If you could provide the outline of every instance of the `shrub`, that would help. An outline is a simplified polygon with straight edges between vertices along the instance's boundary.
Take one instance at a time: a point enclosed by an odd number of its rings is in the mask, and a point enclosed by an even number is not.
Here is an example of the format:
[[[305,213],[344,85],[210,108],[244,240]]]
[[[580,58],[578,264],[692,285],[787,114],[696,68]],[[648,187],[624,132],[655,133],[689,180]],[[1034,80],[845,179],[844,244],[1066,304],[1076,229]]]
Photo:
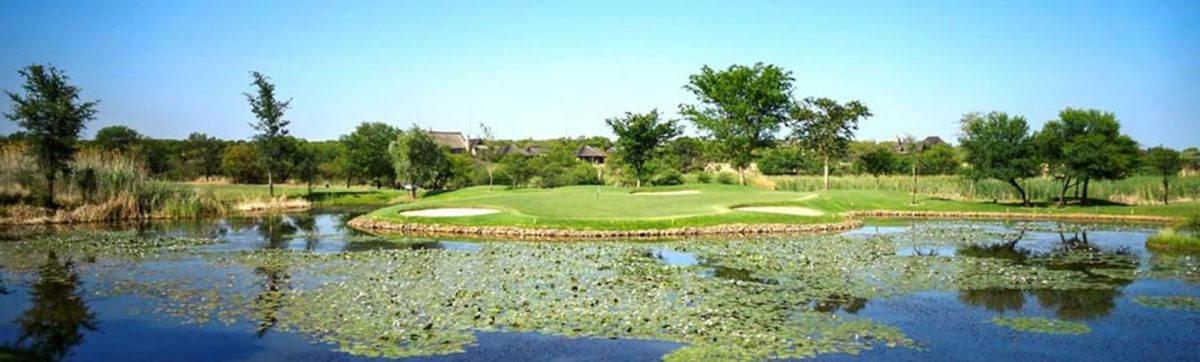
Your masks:
[[[673,169],[667,169],[656,176],[653,182],[654,185],[665,186],[676,185],[680,185],[684,183],[683,175],[680,171]]]
[[[696,182],[704,184],[708,184],[713,182],[713,179],[711,174],[707,172],[701,172],[697,174],[696,175]]]
[[[716,178],[716,182],[720,184],[731,185],[738,183],[738,179],[737,175],[731,172],[720,172]]]

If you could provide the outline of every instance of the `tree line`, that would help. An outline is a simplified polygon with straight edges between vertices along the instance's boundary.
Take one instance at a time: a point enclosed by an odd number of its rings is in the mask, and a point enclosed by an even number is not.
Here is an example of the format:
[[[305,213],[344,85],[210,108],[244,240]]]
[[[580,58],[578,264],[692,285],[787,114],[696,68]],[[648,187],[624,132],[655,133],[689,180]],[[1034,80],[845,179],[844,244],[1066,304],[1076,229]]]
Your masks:
[[[792,73],[773,65],[759,63],[750,66],[736,65],[720,70],[704,66],[683,86],[697,102],[678,105],[680,120],[665,120],[656,108],[644,113],[630,112],[604,120],[617,138],[598,137],[548,140],[494,140],[488,127],[480,125],[483,146],[473,153],[453,153],[415,125],[405,130],[380,122],[362,122],[351,132],[331,141],[309,141],[290,136],[286,113],[292,102],[280,96],[268,76],[251,71],[250,91],[244,94],[254,121],[249,124],[255,135],[249,140],[222,140],[199,132],[181,140],[151,139],[124,125],[99,129],[94,140],[79,140],[83,128],[96,116],[98,101],[83,101],[62,70],[35,64],[17,71],[25,80],[22,93],[6,92],[13,105],[5,115],[23,129],[4,139],[28,144],[47,183],[70,171],[68,164],[79,147],[92,147],[138,157],[156,179],[189,180],[222,176],[236,183],[267,183],[273,195],[274,183],[289,180],[307,183],[344,181],[347,186],[359,184],[415,190],[501,184],[516,187],[550,187],[585,184],[671,185],[684,182],[684,174],[696,174],[699,182],[709,181],[705,166],[723,162],[737,170],[737,183],[746,184],[746,172],[753,164],[764,174],[820,174],[827,190],[831,174],[934,174],[959,174],[974,180],[994,178],[1014,186],[1025,205],[1030,203],[1020,181],[1035,176],[1050,176],[1062,183],[1058,204],[1066,204],[1068,191],[1074,190],[1085,204],[1089,182],[1124,178],[1135,172],[1160,174],[1167,189],[1170,177],[1184,168],[1200,169],[1200,153],[1194,147],[1181,152],[1161,147],[1144,149],[1121,131],[1116,115],[1098,110],[1065,109],[1039,131],[1031,132],[1024,118],[999,112],[965,114],[961,120],[961,146],[920,141],[910,137],[882,143],[854,140],[859,122],[873,116],[868,107],[857,100],[843,102],[821,97],[795,97]],[[583,145],[602,150],[615,150],[604,166],[593,165],[574,156]],[[682,137],[684,121],[699,130],[700,137]]]

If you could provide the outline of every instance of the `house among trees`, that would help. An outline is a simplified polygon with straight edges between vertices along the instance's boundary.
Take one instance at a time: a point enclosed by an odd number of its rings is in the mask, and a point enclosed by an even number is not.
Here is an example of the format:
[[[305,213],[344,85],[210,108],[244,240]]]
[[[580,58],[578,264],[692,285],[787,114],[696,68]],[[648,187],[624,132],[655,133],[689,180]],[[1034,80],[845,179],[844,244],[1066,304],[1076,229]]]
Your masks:
[[[579,147],[576,153],[576,157],[593,164],[603,164],[607,158],[607,154],[600,150],[587,145],[584,145]]]
[[[506,144],[499,153],[502,156],[516,155],[523,156],[530,156],[529,152],[513,144]]]
[[[929,150],[938,145],[947,143],[944,140],[937,136],[929,136],[911,146],[917,149],[913,150],[905,148],[909,146],[904,141],[898,137],[892,146],[893,150],[897,153],[902,154],[912,151],[916,151],[920,152]]]
[[[474,144],[460,132],[451,132],[429,131],[429,134],[434,141],[440,145],[447,146],[452,154],[469,154],[474,155],[475,151]]]

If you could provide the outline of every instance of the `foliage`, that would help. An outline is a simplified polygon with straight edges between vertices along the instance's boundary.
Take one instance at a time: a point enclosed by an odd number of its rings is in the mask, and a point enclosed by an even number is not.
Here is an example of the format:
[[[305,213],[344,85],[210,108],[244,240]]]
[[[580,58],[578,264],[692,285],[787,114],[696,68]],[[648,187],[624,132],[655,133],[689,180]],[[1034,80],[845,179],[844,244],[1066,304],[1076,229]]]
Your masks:
[[[140,133],[126,126],[120,125],[103,127],[97,131],[95,138],[96,145],[102,149],[111,151],[114,150],[126,153],[133,151],[139,144],[143,137]]]
[[[609,118],[605,121],[617,137],[616,145],[620,152],[618,156],[625,165],[630,168],[636,181],[636,186],[640,187],[643,180],[647,179],[650,173],[646,166],[661,154],[665,145],[673,138],[679,135],[682,131],[675,120],[660,122],[657,110],[643,114],[636,114],[628,112],[622,117]]]
[[[794,175],[802,173],[812,173],[816,168],[816,162],[812,158],[799,148],[784,146],[770,148],[764,151],[759,157],[756,163],[760,172],[766,175]]]
[[[1200,298],[1188,296],[1146,296],[1136,296],[1132,299],[1134,303],[1150,308],[1170,310],[1180,310],[1196,312],[1200,312]]]
[[[792,138],[800,142],[802,146],[821,159],[824,165],[824,175],[828,180],[830,159],[842,156],[847,152],[849,143],[854,138],[854,134],[858,127],[858,121],[872,116],[870,110],[858,101],[851,101],[843,105],[834,100],[826,98],[810,98],[803,100],[791,108],[790,123],[792,130]]]
[[[345,156],[342,164],[343,170],[348,179],[357,177],[380,184],[393,185],[397,175],[393,165],[393,161],[388,152],[388,148],[391,143],[397,140],[401,133],[399,129],[385,123],[371,122],[363,122],[356,127],[355,131],[347,135],[342,136],[340,140],[345,149]]]
[[[1120,126],[1114,114],[1092,109],[1086,110],[1068,108],[1059,112],[1059,119],[1047,122],[1041,131],[1036,135],[1035,143],[1042,159],[1049,164],[1051,169],[1064,183],[1060,196],[1060,205],[1065,197],[1066,190],[1071,186],[1073,181],[1082,185],[1082,203],[1087,204],[1089,183],[1093,180],[1122,179],[1129,176],[1136,166],[1138,145],[1129,137],[1120,133]]]
[[[417,198],[417,189],[421,187],[431,188],[438,179],[439,174],[445,174],[447,170],[447,159],[449,152],[444,147],[437,144],[428,133],[415,125],[407,131],[400,134],[396,140],[389,147],[389,153],[392,159],[394,171],[398,179],[403,181],[410,192],[412,198]]]
[[[737,175],[730,172],[723,171],[718,173],[715,179],[716,183],[724,185],[732,185],[738,183]]]
[[[195,170],[197,174],[202,175],[207,181],[211,176],[219,174],[222,168],[222,158],[225,146],[220,140],[207,134],[194,132],[190,134],[186,140],[186,147],[184,153],[184,158],[189,166]]]
[[[1147,156],[1148,166],[1153,170],[1155,174],[1162,177],[1162,182],[1164,191],[1162,200],[1164,204],[1169,203],[1170,188],[1169,179],[1178,174],[1183,169],[1183,161],[1179,152],[1172,149],[1159,146],[1159,147],[1150,148],[1147,152]]]
[[[692,172],[703,171],[705,167],[713,157],[708,143],[700,139],[685,136],[676,138],[668,142],[665,147],[665,153],[677,157],[679,161],[678,169],[682,172],[688,173]]]
[[[666,169],[655,177],[653,184],[657,186],[665,186],[680,185],[684,183],[684,178],[682,173],[674,169]]]
[[[722,156],[738,169],[741,184],[745,185],[744,170],[753,160],[754,150],[769,146],[773,143],[775,133],[788,116],[793,80],[791,73],[773,65],[757,63],[753,66],[733,65],[724,70],[714,70],[704,65],[699,73],[689,76],[689,84],[683,87],[696,96],[700,105],[680,105],[680,114],[703,132],[720,147]]]
[[[251,76],[255,80],[250,84],[256,88],[256,94],[244,93],[257,122],[250,125],[258,132],[254,138],[257,144],[258,158],[264,169],[268,182],[270,194],[274,197],[274,177],[283,172],[286,166],[284,163],[290,150],[287,149],[288,142],[285,138],[288,134],[289,121],[283,118],[285,112],[290,106],[291,100],[276,100],[275,85],[271,83],[267,77],[256,71],[252,71]]]
[[[255,145],[251,143],[245,143],[243,142],[234,144],[226,148],[222,156],[221,163],[226,176],[238,183],[256,183],[261,182],[264,172],[257,161],[258,157]]]
[[[52,66],[34,64],[17,71],[24,80],[23,89],[25,93],[19,94],[6,91],[12,107],[5,117],[17,123],[25,132],[24,136],[49,189],[44,198],[47,205],[54,206],[54,185],[57,174],[69,171],[69,162],[76,151],[77,140],[86,123],[95,117],[97,101],[84,102],[80,101],[80,89],[68,83],[70,77]]]
[[[1038,160],[1034,143],[1024,118],[1020,116],[1010,116],[1002,112],[992,112],[987,114],[971,113],[964,115],[961,121],[962,135],[960,142],[967,155],[966,160],[972,167],[969,171],[971,179],[993,178],[1008,183],[1016,189],[1023,204],[1028,206],[1030,202],[1029,197],[1018,181],[1035,175]]]
[[[886,147],[875,147],[859,157],[855,162],[855,167],[863,172],[868,173],[875,177],[896,171],[899,160],[893,151]]]

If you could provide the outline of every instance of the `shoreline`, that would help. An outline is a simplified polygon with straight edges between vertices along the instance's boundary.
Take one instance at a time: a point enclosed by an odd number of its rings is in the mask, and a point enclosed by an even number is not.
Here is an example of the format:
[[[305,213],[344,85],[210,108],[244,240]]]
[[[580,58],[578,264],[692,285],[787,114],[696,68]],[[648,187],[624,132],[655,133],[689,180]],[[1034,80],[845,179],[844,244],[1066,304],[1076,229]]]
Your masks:
[[[1127,222],[1165,224],[1177,221],[1177,217],[1138,215],[1085,214],[1080,213],[1064,214],[1046,214],[997,212],[873,210],[869,211],[852,211],[841,214],[848,220],[831,223],[801,224],[733,224],[693,227],[637,230],[597,230],[554,228],[532,228],[513,226],[468,226],[434,223],[406,223],[386,220],[366,215],[359,216],[347,222],[348,226],[360,231],[399,235],[497,237],[524,239],[562,239],[647,238],[702,237],[731,237],[753,235],[799,235],[853,230],[862,227],[864,219],[934,219],[1052,221],[1077,222]]]

